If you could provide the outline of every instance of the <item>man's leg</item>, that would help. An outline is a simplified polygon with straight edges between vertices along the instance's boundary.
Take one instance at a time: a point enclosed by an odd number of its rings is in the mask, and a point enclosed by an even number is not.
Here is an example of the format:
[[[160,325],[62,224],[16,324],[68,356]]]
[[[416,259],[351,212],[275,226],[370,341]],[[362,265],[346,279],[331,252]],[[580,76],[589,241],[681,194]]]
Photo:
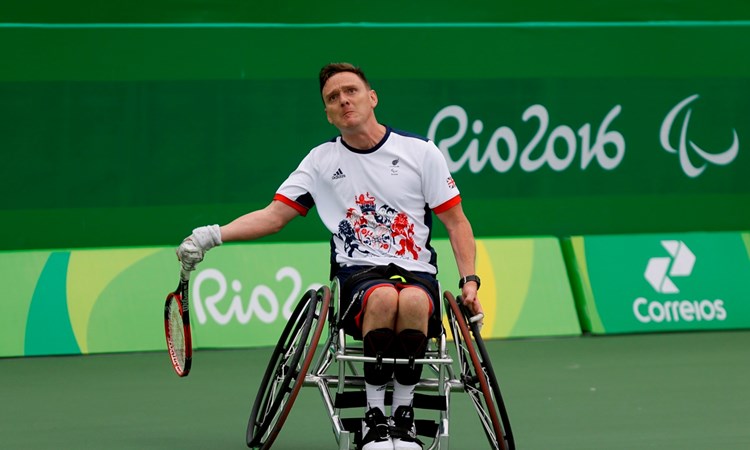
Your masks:
[[[392,357],[395,346],[395,334],[393,330],[397,314],[398,302],[398,293],[394,287],[389,285],[380,285],[371,290],[364,301],[364,316],[362,322],[362,330],[364,349],[364,355],[370,357]],[[368,402],[368,410],[374,407],[379,407],[384,414],[385,385],[393,378],[393,364],[364,363],[364,372]]]
[[[363,306],[362,331],[365,356],[374,357],[393,358],[396,345],[396,338],[394,330],[398,308],[398,292],[392,285],[382,284],[369,288],[363,299]],[[385,413],[385,397],[387,383],[393,378],[394,364],[376,363],[364,363],[365,388],[368,404],[366,410],[363,431],[363,450],[392,450],[393,446]]]
[[[415,287],[406,287],[400,291],[398,301],[398,311],[395,329],[397,336],[396,356],[402,358],[420,358],[424,357],[427,341],[426,337],[429,317],[432,311],[432,303],[424,289]],[[403,386],[407,397],[403,397],[394,391],[393,411],[400,405],[410,406],[413,398],[413,388],[421,377],[422,365],[398,365],[395,370],[395,377],[396,387]]]
[[[397,342],[396,347],[396,356],[405,359],[419,359],[424,357],[427,341],[428,320],[432,312],[432,301],[424,289],[416,287],[406,287],[400,291],[398,302],[398,311],[396,323]],[[422,369],[422,364],[396,365],[395,372],[392,412],[394,428],[393,434],[395,450],[402,450],[421,449],[420,441],[416,437],[413,424],[414,416],[412,405],[415,386],[421,377]]]

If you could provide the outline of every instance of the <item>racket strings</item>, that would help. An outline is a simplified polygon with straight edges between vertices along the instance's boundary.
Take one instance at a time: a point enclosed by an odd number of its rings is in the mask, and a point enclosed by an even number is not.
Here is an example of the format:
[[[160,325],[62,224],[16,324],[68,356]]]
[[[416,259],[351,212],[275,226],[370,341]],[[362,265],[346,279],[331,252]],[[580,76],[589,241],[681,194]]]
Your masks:
[[[181,309],[179,302],[173,301],[170,306],[169,315],[169,331],[170,341],[174,355],[181,367],[185,367],[186,351],[184,333],[182,316],[180,311]]]

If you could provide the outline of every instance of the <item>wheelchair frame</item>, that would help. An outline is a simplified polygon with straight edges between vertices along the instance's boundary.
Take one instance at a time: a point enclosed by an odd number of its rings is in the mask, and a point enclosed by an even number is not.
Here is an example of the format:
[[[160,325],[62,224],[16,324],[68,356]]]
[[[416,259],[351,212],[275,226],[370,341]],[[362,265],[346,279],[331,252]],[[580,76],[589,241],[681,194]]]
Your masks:
[[[246,442],[249,448],[270,449],[281,429],[301,388],[305,386],[318,388],[330,420],[339,450],[359,449],[361,438],[361,413],[366,404],[364,376],[359,373],[356,363],[383,361],[373,357],[365,357],[362,346],[346,336],[340,322],[338,303],[338,279],[330,286],[306,292],[298,304],[283,331],[271,357],[252,408],[246,435]],[[455,359],[448,351],[445,327],[441,324],[439,336],[431,337],[424,358],[416,359],[388,358],[388,363],[403,364],[424,364],[433,376],[422,377],[415,388],[414,409],[430,409],[437,413],[437,420],[414,420],[418,435],[433,439],[428,450],[445,450],[449,448],[449,404],[451,391],[462,390],[468,394],[477,413],[491,448],[495,450],[516,450],[509,419],[495,375],[481,335],[478,322],[472,320],[460,300],[447,291],[443,293],[444,312],[454,340]],[[326,325],[329,334],[320,352],[315,352]],[[343,417],[342,413],[350,408],[359,408],[357,417]],[[385,404],[390,404],[391,396],[389,392]]]

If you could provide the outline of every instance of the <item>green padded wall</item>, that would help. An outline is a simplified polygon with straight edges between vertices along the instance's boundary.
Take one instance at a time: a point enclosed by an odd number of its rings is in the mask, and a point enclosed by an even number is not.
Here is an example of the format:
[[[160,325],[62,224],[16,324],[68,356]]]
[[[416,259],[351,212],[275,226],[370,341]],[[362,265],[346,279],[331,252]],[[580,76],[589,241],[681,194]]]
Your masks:
[[[276,188],[310,148],[337,133],[326,121],[318,95],[317,70],[328,61],[347,60],[363,66],[381,98],[377,116],[385,123],[433,138],[451,159],[466,210],[479,236],[608,234],[642,232],[742,230],[750,228],[750,157],[746,155],[750,139],[750,9],[745,2],[713,2],[710,8],[697,1],[555,3],[546,0],[531,3],[503,2],[432,2],[429,8],[391,3],[335,2],[325,11],[290,2],[252,10],[245,2],[136,2],[128,5],[75,2],[10,2],[0,16],[0,159],[2,250],[173,244],[197,225],[224,222],[269,202]],[[274,240],[327,240],[326,234],[315,217],[296,221]]]

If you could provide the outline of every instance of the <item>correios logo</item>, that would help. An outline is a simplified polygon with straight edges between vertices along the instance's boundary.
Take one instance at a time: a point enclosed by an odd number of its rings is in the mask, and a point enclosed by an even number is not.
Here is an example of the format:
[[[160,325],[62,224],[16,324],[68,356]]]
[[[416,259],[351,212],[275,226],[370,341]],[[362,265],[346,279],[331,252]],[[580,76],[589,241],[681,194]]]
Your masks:
[[[660,142],[665,151],[678,154],[680,164],[684,173],[692,178],[698,177],[706,168],[708,163],[719,165],[728,165],[737,157],[739,150],[739,140],[736,130],[732,130],[733,137],[732,144],[726,150],[716,153],[709,152],[701,148],[694,142],[688,138],[688,132],[692,109],[687,109],[680,125],[679,139],[676,147],[669,141],[678,116],[689,104],[697,99],[699,95],[695,94],[683,100],[670,110],[662,123],[660,131]],[[688,145],[698,157],[702,158],[702,164],[695,166],[691,160],[688,149]]]
[[[644,297],[637,297],[631,306],[635,317],[641,323],[683,322],[702,321],[725,321],[728,313],[724,307],[724,301],[720,299],[711,300],[707,299],[696,300],[678,299],[673,300],[671,295],[681,293],[673,278],[689,277],[693,272],[696,261],[696,256],[684,242],[679,240],[661,240],[661,245],[667,252],[669,256],[656,256],[649,259],[644,274],[644,278],[658,294],[667,295],[667,299],[650,300]]]
[[[682,241],[674,240],[662,240],[661,245],[669,252],[670,257],[654,257],[649,260],[644,276],[654,289],[659,293],[679,293],[679,290],[670,277],[685,277],[691,275],[695,261],[695,256],[689,248]]]

